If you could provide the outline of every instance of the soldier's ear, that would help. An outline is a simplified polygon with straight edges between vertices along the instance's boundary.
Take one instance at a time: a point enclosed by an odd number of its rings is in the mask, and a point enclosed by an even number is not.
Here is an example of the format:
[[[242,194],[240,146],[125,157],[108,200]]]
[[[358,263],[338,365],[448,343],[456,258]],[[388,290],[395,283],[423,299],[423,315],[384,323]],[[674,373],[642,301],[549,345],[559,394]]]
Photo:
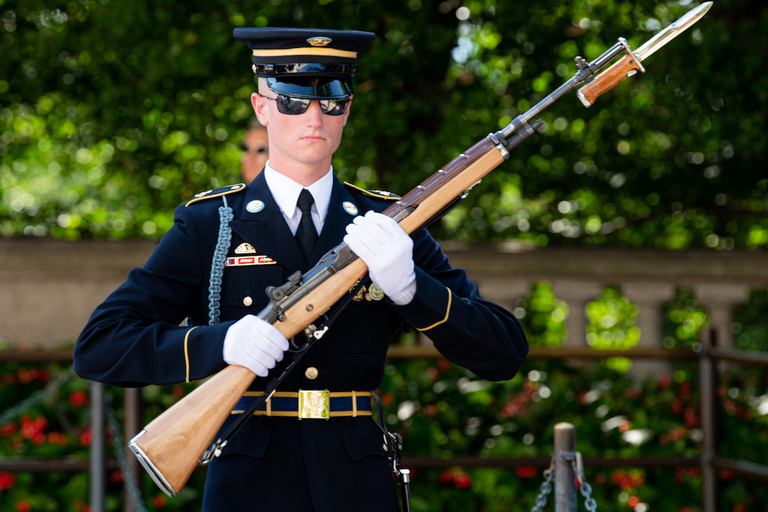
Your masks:
[[[255,113],[258,120],[263,126],[267,126],[268,122],[266,111],[266,103],[269,101],[256,93],[252,93],[251,98],[251,102]]]

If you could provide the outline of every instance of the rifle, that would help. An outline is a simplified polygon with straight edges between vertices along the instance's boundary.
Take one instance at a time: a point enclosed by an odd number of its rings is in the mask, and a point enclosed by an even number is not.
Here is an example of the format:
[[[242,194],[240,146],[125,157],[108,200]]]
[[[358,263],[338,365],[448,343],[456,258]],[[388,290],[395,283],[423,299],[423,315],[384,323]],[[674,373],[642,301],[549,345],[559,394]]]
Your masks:
[[[640,62],[703,16],[713,2],[708,2],[694,9],[655,36],[634,53],[623,37],[612,47],[590,63],[580,57],[575,58],[578,70],[574,76],[500,131],[488,135],[435,173],[383,212],[395,220],[409,234],[437,219],[465,196],[473,186],[510,156],[510,151],[529,137],[544,123],[540,120],[531,121],[550,105],[581,84],[586,83],[577,94],[587,108],[599,97],[627,77],[644,70]],[[255,374],[241,366],[229,366],[215,375],[154,420],[129,442],[129,446],[157,485],[169,496],[175,496],[185,484],[199,462],[206,463],[221,453],[230,433],[210,444],[234,407],[255,378]],[[271,302],[257,316],[275,325],[287,339],[303,331],[311,341],[319,340],[328,327],[318,328],[313,323],[350,292],[366,273],[368,267],[343,243],[330,250],[307,274],[295,273],[283,286],[266,289]],[[276,386],[274,379],[262,396],[265,401],[274,393]],[[625,56],[601,75],[596,73],[621,55]],[[243,421],[250,417],[252,410],[243,413]]]

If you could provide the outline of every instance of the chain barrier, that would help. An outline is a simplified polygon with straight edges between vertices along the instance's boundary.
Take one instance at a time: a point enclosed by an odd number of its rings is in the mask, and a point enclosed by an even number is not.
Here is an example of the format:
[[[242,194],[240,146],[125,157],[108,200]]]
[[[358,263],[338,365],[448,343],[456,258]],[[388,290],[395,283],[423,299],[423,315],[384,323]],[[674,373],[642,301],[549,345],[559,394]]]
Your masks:
[[[55,392],[74,376],[74,371],[70,368],[57,377],[54,381],[49,382],[44,388],[33,393],[27,398],[23,400],[4,412],[0,416],[0,425],[4,425],[15,419],[19,415],[31,407],[42,401],[50,395]]]
[[[536,498],[536,505],[531,510],[531,512],[541,512],[547,501],[547,495],[552,491],[552,482],[554,475],[554,470],[555,458],[553,454],[548,470],[547,468],[543,473],[545,478],[540,487],[540,492]]]
[[[590,512],[596,512],[596,502],[591,495],[592,491],[591,485],[585,480],[584,475],[582,457],[580,452],[575,452],[575,456],[570,462],[577,480],[579,490],[584,498],[585,508]]]
[[[119,467],[122,473],[125,484],[125,488],[137,512],[147,512],[140,491],[136,482],[132,471],[128,464],[123,447],[123,438],[121,434],[119,426],[112,409],[108,404],[107,399],[105,407],[108,426],[113,438],[113,446],[115,450]]]
[[[563,454],[571,463],[577,482],[577,486],[584,499],[585,508],[590,512],[595,512],[597,507],[596,502],[592,496],[592,489],[590,484],[585,480],[584,476],[582,458],[580,452],[575,452],[575,454]],[[553,455],[548,469],[543,472],[545,478],[540,487],[540,491],[536,498],[535,506],[531,510],[531,512],[542,512],[543,508],[547,502],[547,495],[552,491],[552,482],[554,475],[555,456]]]

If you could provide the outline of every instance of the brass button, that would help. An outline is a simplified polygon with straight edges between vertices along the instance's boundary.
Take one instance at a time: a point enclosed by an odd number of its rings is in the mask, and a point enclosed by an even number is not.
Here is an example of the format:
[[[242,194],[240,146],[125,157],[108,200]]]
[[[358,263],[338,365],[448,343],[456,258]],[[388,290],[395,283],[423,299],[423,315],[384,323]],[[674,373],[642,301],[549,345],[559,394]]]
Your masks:
[[[308,367],[305,372],[305,376],[309,379],[316,379],[319,374],[318,370],[314,367]]]
[[[243,304],[246,306],[250,306],[253,304],[253,300],[250,296],[246,296],[243,300]]]

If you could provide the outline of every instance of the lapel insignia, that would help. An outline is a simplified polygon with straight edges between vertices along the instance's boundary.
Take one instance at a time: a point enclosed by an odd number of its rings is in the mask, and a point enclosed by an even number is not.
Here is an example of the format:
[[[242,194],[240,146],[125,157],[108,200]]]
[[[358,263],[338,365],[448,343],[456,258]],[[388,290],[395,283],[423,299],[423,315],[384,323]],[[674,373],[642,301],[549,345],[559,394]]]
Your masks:
[[[257,213],[263,210],[265,206],[264,202],[260,200],[254,200],[249,202],[246,206],[246,210],[251,213]]]
[[[258,256],[239,257],[227,258],[225,262],[225,266],[230,267],[244,266],[263,265],[269,265],[276,264],[276,261],[269,257],[265,255],[256,255]]]
[[[241,243],[235,250],[235,254],[256,254],[257,251],[255,249],[251,244],[247,243]]]
[[[358,214],[358,209],[356,205],[351,202],[347,201],[345,201],[342,206],[347,213],[354,216]]]
[[[367,289],[364,285],[353,298],[354,301],[360,302],[364,300],[369,301],[379,301],[384,298],[384,294],[382,290],[375,284],[371,284]]]

